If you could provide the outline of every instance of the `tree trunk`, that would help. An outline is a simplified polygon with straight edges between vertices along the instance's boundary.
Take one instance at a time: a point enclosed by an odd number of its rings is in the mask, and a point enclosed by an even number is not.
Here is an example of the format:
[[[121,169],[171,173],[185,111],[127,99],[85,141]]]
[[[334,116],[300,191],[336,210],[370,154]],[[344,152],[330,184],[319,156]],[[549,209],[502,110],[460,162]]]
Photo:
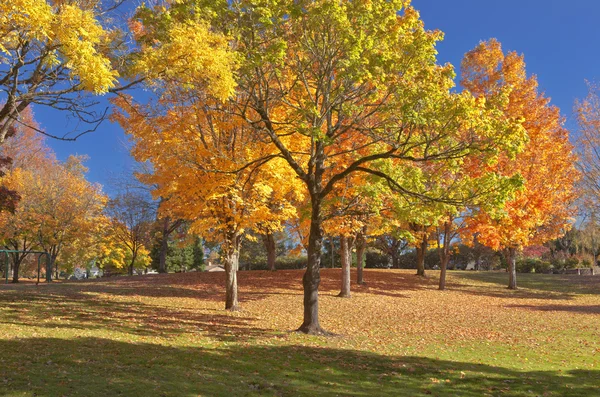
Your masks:
[[[170,218],[166,216],[163,221],[161,244],[159,256],[159,262],[158,273],[167,273],[166,265],[166,261],[168,250],[168,242],[169,228]]]
[[[273,233],[267,233],[262,235],[263,242],[267,253],[267,262],[268,270],[272,271],[276,271],[276,245]]]
[[[330,244],[331,262],[331,267],[332,269],[335,268],[334,257],[334,242],[333,237],[330,237],[329,240]]]
[[[360,232],[357,238],[356,248],[357,252],[357,284],[364,284],[363,274],[364,254],[366,247],[366,240],[363,232]]]
[[[132,254],[132,259],[129,266],[128,273],[129,276],[133,276],[134,264],[137,256],[137,252],[136,252]]]
[[[349,239],[345,236],[340,236],[340,252],[342,272],[341,273],[341,290],[337,297],[344,297],[348,298],[351,296],[350,285],[351,287],[350,272],[351,265],[350,254]]]
[[[391,255],[392,259],[392,268],[397,269],[401,268],[400,267],[400,263],[399,259],[400,259],[397,253],[395,253]],[[418,255],[418,250],[417,253]]]
[[[509,281],[508,285],[508,289],[517,289],[516,274],[516,248],[512,247],[505,250],[505,253],[508,264]]]
[[[19,254],[18,252],[13,254],[13,272],[12,283],[18,283],[19,281],[19,274],[20,266],[27,255],[27,253],[23,254]]]
[[[450,241],[450,222],[444,222],[444,228],[443,247],[438,246],[440,259],[440,270],[439,290],[444,290],[446,282],[446,273],[450,255],[450,251],[449,247]],[[438,237],[438,243],[439,241],[439,235]]]
[[[12,283],[18,283],[19,281],[19,277],[20,261],[16,261],[13,265],[13,274]]]
[[[304,300],[303,298],[304,310],[303,322],[298,331],[310,334],[322,334],[326,332],[319,325],[318,306],[318,289],[320,282],[320,264],[323,240],[321,212],[321,200],[318,196],[318,193],[311,193],[311,221],[307,254],[308,258],[307,268],[303,278]]]
[[[240,310],[238,298],[237,271],[239,267],[239,251],[241,239],[239,237],[236,233],[231,233],[225,244],[225,264],[226,286],[226,297],[225,308],[226,310],[235,311]]]
[[[46,280],[47,282],[51,282],[52,280],[52,270],[54,266],[54,263],[56,258],[54,254],[50,254],[50,259],[46,264]]]
[[[420,276],[425,276],[425,266],[424,268],[425,257],[427,249],[427,234],[424,234],[422,240],[422,241],[417,248],[417,275]]]

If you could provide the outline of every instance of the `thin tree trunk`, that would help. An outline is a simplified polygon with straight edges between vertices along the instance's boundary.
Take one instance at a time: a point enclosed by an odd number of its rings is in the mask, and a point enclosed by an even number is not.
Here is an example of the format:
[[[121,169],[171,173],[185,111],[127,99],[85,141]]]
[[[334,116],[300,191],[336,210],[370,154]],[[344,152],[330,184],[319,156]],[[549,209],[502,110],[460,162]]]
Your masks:
[[[161,244],[159,256],[159,264],[158,273],[167,273],[166,264],[167,255],[168,251],[168,242],[169,228],[170,218],[166,216],[163,220],[162,235],[161,240]]]
[[[13,272],[12,283],[18,283],[19,281],[19,276],[20,266],[23,261],[27,255],[28,254],[24,254],[14,253],[13,260],[14,258],[13,268]]]
[[[303,322],[297,331],[309,334],[322,334],[326,332],[319,325],[318,306],[318,289],[320,282],[320,264],[323,240],[321,212],[321,202],[318,193],[311,193],[311,204],[312,208],[311,215],[311,221],[308,246],[308,260],[306,272],[304,273],[303,280],[304,300],[303,298],[304,309]]]
[[[238,298],[237,271],[239,267],[239,251],[241,239],[239,237],[236,233],[232,233],[225,245],[226,254],[225,257],[226,292],[225,310],[236,311],[240,309]]]
[[[136,249],[133,253],[132,251],[132,259],[129,266],[128,272],[129,276],[133,276],[133,273],[135,261],[137,257],[137,251]]]
[[[449,247],[450,241],[450,222],[444,222],[444,228],[443,247],[438,246],[440,259],[440,270],[439,290],[445,290],[446,278],[447,266],[449,261],[450,253]],[[439,235],[438,237],[438,245],[439,243]]]
[[[391,255],[392,259],[392,268],[397,269],[401,268],[400,267],[400,263],[399,259],[400,259],[397,253],[394,253]]]
[[[267,262],[268,270],[272,271],[276,271],[276,246],[274,236],[272,233],[267,233],[262,235],[263,242],[267,253]]]
[[[332,235],[329,239],[330,244],[331,262],[331,266],[332,270],[335,266],[334,261],[334,241]]]
[[[506,258],[508,263],[508,268],[509,278],[508,289],[517,289],[516,272],[516,248],[512,247],[505,250],[506,254]]]
[[[427,249],[427,236],[426,232],[423,236],[422,241],[417,248],[417,275],[420,276],[425,276],[425,266],[424,268],[425,257]]]
[[[344,236],[340,236],[340,251],[342,271],[341,284],[341,290],[337,297],[344,297],[349,298],[351,295],[350,287],[351,283],[350,276],[350,270],[351,266],[349,241],[348,237]]]
[[[13,272],[12,283],[18,283],[19,281],[19,277],[20,261],[18,261],[13,264]]]
[[[52,280],[52,273],[54,265],[55,259],[56,259],[55,255],[51,253],[50,256],[50,260],[46,265],[46,280],[47,282],[51,282]]]
[[[357,284],[364,284],[363,271],[364,258],[364,254],[366,247],[366,240],[363,232],[360,232],[357,238],[356,248],[357,256]]]

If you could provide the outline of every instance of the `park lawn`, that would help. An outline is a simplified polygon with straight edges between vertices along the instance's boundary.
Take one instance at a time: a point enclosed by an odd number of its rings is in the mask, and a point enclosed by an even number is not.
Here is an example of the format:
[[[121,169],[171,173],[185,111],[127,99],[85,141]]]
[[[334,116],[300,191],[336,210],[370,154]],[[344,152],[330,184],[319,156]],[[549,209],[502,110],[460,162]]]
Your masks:
[[[224,273],[196,273],[142,276],[39,285],[0,285],[0,396],[323,396],[600,396],[600,276],[519,275],[520,290],[512,291],[505,289],[506,273],[449,272],[447,291],[437,291],[437,272],[429,271],[425,280],[414,275],[412,270],[366,270],[366,286],[353,286],[352,299],[338,298],[340,270],[323,269],[320,305],[321,325],[336,336],[320,337],[289,332],[300,325],[302,313],[301,271],[239,272],[241,312],[224,311]]]

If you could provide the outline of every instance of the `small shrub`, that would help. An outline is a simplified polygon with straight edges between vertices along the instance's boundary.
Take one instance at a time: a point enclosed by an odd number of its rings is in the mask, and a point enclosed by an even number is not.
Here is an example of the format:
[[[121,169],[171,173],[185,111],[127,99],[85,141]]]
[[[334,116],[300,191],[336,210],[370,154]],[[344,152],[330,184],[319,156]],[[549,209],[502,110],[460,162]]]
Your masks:
[[[565,260],[564,268],[567,269],[575,269],[579,267],[580,263],[579,259],[575,257],[570,257]]]

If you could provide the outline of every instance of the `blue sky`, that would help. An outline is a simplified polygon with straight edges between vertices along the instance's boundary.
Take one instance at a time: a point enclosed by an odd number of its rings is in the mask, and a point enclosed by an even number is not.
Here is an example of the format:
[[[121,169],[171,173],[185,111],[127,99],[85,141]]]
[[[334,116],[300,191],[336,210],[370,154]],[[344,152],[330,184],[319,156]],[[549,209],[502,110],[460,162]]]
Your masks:
[[[451,62],[458,70],[463,54],[474,47],[480,41],[495,37],[501,42],[505,50],[513,50],[524,54],[528,73],[537,75],[541,88],[568,120],[566,126],[573,130],[575,126],[571,117],[574,100],[586,96],[585,80],[600,80],[600,0],[573,0],[569,2],[554,0],[413,0],[413,4],[419,11],[427,29],[441,29],[445,34],[445,40],[438,45],[440,63]],[[126,172],[130,172],[133,164],[125,147],[126,138],[118,125],[106,122],[96,131],[80,138],[75,142],[47,141],[61,160],[72,154],[87,154],[90,158],[87,164],[90,170],[88,176],[91,181],[107,184],[113,176]],[[47,131],[58,135],[73,128],[65,118],[40,108],[34,110],[38,120]]]

